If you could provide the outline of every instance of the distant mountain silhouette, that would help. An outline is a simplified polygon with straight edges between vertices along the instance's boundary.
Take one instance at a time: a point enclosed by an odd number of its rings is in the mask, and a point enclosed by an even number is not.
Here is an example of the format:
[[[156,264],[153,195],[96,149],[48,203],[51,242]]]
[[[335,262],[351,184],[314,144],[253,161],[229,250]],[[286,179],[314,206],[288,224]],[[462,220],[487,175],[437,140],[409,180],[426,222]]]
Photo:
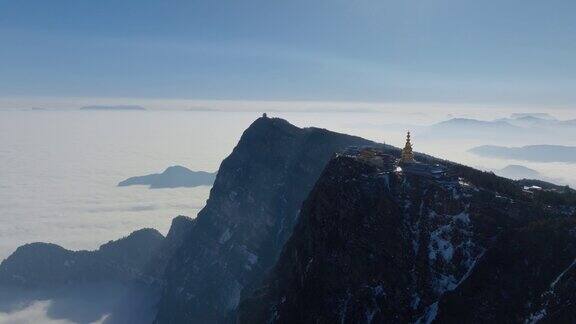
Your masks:
[[[135,105],[94,105],[90,106],[85,106],[79,109],[82,110],[103,110],[110,111],[110,110],[114,111],[118,110],[125,111],[143,111],[147,109],[143,107]]]
[[[515,119],[519,119],[528,117],[533,118],[542,119],[555,120],[555,117],[547,113],[514,113],[510,115],[510,118]]]
[[[550,145],[534,145],[519,147],[508,147],[489,145],[485,145],[473,148],[469,151],[475,154],[485,157],[531,161],[536,162],[561,162],[576,163],[576,147],[572,146]]]
[[[541,177],[541,174],[537,171],[527,167],[519,165],[509,165],[504,168],[494,172],[500,176],[512,179],[537,179]]]
[[[536,116],[525,116],[512,119],[508,118],[500,119],[498,120],[501,121],[506,122],[516,126],[525,127],[547,127],[557,125],[561,122],[560,121],[553,119],[534,117]]]
[[[506,122],[515,126],[518,126],[526,128],[536,128],[543,129],[560,126],[561,127],[571,126],[569,121],[565,121],[559,120],[548,114],[541,114],[537,113],[533,114],[527,113],[523,113],[521,114],[512,114],[509,118],[505,118],[497,119],[496,121]]]
[[[139,282],[151,284],[160,282],[166,265],[176,249],[180,246],[190,230],[195,225],[195,220],[185,216],[178,216],[172,220],[170,229],[166,237],[154,229],[146,228],[135,231],[123,238],[103,244],[97,250],[91,251],[82,250],[78,251],[69,250],[55,244],[39,242],[22,245],[6,259],[0,263],[0,291],[6,287],[29,288],[57,288],[77,284],[88,284],[102,282],[114,282],[124,284]]]
[[[186,187],[193,187],[205,185],[212,185],[216,177],[216,173],[212,173],[201,171],[193,171],[187,168],[180,166],[171,166],[161,173],[159,174],[153,174],[142,176],[132,177],[120,182],[117,186],[148,185],[152,189]]]
[[[438,123],[433,126],[438,127],[460,127],[464,126],[468,127],[471,126],[475,127],[492,128],[515,128],[514,126],[504,121],[496,120],[498,121],[484,121],[475,119],[463,118],[454,118]]]
[[[104,244],[96,251],[71,251],[57,245],[48,243],[32,243],[21,246],[11,255],[0,264],[0,286],[13,286],[31,288],[56,287],[73,284],[104,281],[113,281],[126,282],[141,278],[143,268],[161,245],[164,238],[156,229],[143,229],[134,232],[124,238]]]
[[[480,137],[478,136],[493,138],[504,136],[517,136],[527,132],[527,129],[512,124],[507,121],[502,120],[490,121],[484,121],[475,119],[461,118],[454,118],[435,124],[429,127],[426,135],[430,136],[445,137],[452,137],[456,136],[463,137]]]
[[[576,120],[559,120],[548,114],[530,113],[521,113],[517,114],[513,114],[509,117],[492,120],[482,120],[467,118],[454,118],[434,124],[428,127],[423,134],[424,136],[443,138],[476,138],[494,139],[513,138],[527,140],[531,140],[540,139],[544,136],[560,136],[575,136],[576,126]]]
[[[559,123],[565,126],[567,126],[576,127],[576,119],[573,119],[571,120],[562,121]]]

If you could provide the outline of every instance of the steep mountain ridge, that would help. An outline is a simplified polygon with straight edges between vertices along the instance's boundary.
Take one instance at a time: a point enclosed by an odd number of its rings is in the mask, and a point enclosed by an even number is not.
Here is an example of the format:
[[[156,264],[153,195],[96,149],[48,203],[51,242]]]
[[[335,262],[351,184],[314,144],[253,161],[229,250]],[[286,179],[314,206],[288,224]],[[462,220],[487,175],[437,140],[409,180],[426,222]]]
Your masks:
[[[198,215],[195,226],[182,246],[175,254],[166,270],[166,284],[156,322],[161,323],[212,323],[224,320],[225,316],[232,316],[243,294],[259,281],[276,260],[284,243],[291,233],[302,203],[328,161],[335,153],[350,146],[377,145],[372,142],[359,138],[315,128],[298,128],[281,119],[271,118],[259,118],[246,130],[232,153],[222,163],[206,206]],[[400,153],[397,149],[385,146],[388,150]]]
[[[478,269],[491,269],[489,260],[493,250],[509,232],[548,217],[567,218],[575,212],[573,208],[554,208],[545,210],[527,193],[522,193],[513,182],[447,162],[451,176],[444,179],[431,179],[424,176],[394,172],[384,172],[359,160],[354,156],[339,156],[329,163],[303,207],[299,221],[272,272],[260,287],[242,301],[238,317],[240,323],[344,322],[349,323],[412,322],[430,323],[446,309],[444,298],[475,280]],[[492,190],[496,187],[507,189],[506,183],[510,184],[509,195]],[[556,260],[558,269],[567,268],[564,258]],[[538,264],[542,266],[556,259],[548,258]],[[473,295],[479,293],[472,288],[468,293]],[[493,303],[498,304],[498,299],[491,295]],[[562,270],[550,270],[557,275]],[[456,316],[453,322],[464,319]],[[494,184],[494,179],[503,183]],[[486,189],[481,183],[489,184]]]
[[[152,255],[150,259],[144,267],[143,272],[149,277],[159,281],[163,281],[165,269],[167,266],[171,258],[191,231],[195,224],[195,219],[181,215],[173,219],[168,233],[159,246],[156,252]]]

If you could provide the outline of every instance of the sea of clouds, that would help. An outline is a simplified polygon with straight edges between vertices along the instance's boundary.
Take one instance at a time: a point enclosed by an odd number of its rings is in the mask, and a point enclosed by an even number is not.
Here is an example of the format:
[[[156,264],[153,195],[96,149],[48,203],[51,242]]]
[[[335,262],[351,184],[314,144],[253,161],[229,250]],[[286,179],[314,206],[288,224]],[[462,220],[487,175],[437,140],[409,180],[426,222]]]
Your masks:
[[[483,158],[467,152],[474,146],[489,144],[505,145],[558,144],[570,145],[570,139],[542,136],[537,144],[521,138],[500,138],[496,141],[488,138],[467,138],[457,135],[438,139],[427,135],[427,126],[456,116],[488,120],[526,111],[518,108],[502,109],[476,107],[460,109],[456,106],[379,106],[375,104],[313,104],[306,103],[258,104],[240,103],[238,109],[230,111],[230,103],[201,103],[191,110],[103,111],[81,111],[74,109],[31,110],[27,109],[0,110],[0,260],[4,259],[20,245],[38,241],[55,243],[69,249],[95,249],[101,244],[127,235],[134,230],[146,227],[155,228],[165,234],[173,217],[183,215],[194,217],[204,205],[211,187],[163,189],[149,189],[145,186],[117,187],[118,182],[129,177],[161,172],[170,165],[182,165],[193,170],[216,171],[220,163],[233,149],[245,128],[266,110],[271,117],[282,117],[299,126],[317,126],[364,137],[402,147],[407,129],[414,130],[413,143],[416,150],[488,170],[499,169],[509,164],[521,164],[539,171],[548,178],[575,186],[574,164],[522,162]],[[56,323],[69,323],[70,319],[48,316],[52,300],[39,300],[17,310],[0,309],[0,322],[19,322],[42,319]],[[563,109],[557,113],[565,118],[576,118]]]

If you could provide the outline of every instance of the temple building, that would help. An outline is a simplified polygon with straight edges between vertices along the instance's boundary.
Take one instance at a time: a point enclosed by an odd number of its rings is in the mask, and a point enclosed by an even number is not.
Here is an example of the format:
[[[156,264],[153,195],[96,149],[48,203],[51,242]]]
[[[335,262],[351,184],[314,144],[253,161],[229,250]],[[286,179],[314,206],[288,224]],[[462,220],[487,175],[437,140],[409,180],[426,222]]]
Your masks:
[[[405,145],[401,152],[399,160],[396,155],[387,154],[385,148],[381,147],[366,146],[362,147],[350,147],[341,153],[344,155],[353,157],[357,160],[378,168],[380,172],[395,172],[400,174],[424,177],[425,178],[439,180],[448,179],[446,167],[439,164],[429,164],[430,158],[423,155],[420,162],[415,160],[411,139],[411,135],[408,131]]]
[[[421,176],[428,178],[436,179],[440,179],[446,177],[446,168],[438,164],[433,165],[426,163],[417,162],[414,158],[414,155],[411,140],[411,136],[410,132],[407,133],[406,144],[402,150],[401,157],[399,162],[400,170],[405,174],[409,174]]]
[[[414,163],[414,156],[411,141],[411,136],[409,130],[407,133],[406,143],[403,149],[402,150],[401,159],[401,163]]]
[[[396,166],[396,158],[391,155],[383,153],[381,150],[371,147],[366,147],[359,150],[357,154],[358,159],[364,162],[377,167],[385,171],[392,171]]]

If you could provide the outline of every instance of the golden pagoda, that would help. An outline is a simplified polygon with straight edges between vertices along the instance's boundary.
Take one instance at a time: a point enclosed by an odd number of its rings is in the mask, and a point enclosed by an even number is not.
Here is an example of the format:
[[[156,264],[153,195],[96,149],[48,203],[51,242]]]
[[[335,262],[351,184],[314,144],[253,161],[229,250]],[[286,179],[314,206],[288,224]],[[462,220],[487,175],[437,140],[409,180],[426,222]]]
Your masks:
[[[401,159],[401,163],[413,163],[414,161],[414,156],[411,142],[410,137],[411,136],[409,131],[408,130],[407,135],[405,147],[402,150]]]

